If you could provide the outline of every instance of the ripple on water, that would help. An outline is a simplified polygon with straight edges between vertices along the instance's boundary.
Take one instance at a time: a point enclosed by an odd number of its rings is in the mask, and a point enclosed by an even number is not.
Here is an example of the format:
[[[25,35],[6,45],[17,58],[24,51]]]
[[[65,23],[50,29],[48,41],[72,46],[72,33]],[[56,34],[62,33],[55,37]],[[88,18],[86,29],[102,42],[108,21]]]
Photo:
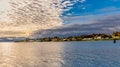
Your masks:
[[[7,44],[6,45],[7,46],[0,46],[0,67],[119,67],[120,65],[120,49],[117,48],[120,47],[120,45],[116,45],[118,46],[112,44],[106,45],[103,43],[99,45],[92,43],[93,44],[92,46],[85,42],[84,45],[80,43],[76,42],[78,43],[66,43],[62,45],[61,43],[57,43],[57,46],[56,43],[43,43],[17,43],[13,45]],[[4,45],[6,44],[2,44]],[[47,45],[44,45],[45,44]],[[70,45],[67,45],[68,44]]]

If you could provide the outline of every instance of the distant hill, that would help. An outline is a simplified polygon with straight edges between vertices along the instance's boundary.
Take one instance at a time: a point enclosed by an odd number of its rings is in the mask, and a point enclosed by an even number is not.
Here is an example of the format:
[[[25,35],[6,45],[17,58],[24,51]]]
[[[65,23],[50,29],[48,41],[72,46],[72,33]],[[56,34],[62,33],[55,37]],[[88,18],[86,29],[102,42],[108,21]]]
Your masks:
[[[13,42],[26,39],[25,37],[1,37],[0,40],[0,42]]]

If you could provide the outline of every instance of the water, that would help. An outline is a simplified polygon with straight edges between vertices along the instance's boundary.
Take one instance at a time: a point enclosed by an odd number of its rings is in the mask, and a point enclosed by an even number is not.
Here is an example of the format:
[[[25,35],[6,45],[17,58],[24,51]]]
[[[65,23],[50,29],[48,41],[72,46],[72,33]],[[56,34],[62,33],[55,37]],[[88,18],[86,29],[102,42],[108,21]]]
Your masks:
[[[115,43],[114,45],[112,41],[84,41],[80,42],[49,42],[51,43],[47,42],[41,43],[37,42],[31,43],[33,42],[27,43],[0,43],[0,67],[119,67],[120,65],[120,45],[120,41],[117,41],[116,45]]]

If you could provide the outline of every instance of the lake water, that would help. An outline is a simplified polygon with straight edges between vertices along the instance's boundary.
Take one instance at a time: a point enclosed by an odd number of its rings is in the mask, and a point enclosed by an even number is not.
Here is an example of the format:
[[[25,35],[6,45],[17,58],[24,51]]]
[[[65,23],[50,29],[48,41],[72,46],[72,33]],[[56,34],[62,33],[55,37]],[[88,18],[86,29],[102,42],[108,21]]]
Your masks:
[[[33,42],[27,43],[8,43],[10,42],[4,43],[0,43],[0,67],[119,67],[120,65],[120,41],[117,41],[116,45],[115,43],[114,45],[112,41],[84,41],[80,42],[41,42],[37,42],[31,43]]]

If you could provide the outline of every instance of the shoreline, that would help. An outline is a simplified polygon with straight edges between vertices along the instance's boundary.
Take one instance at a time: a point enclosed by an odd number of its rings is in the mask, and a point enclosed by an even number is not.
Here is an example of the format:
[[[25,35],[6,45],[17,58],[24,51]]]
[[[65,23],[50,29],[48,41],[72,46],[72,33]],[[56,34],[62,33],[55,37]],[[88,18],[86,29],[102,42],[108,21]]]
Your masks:
[[[87,41],[85,42],[90,41],[114,41],[114,39],[95,39],[93,40],[82,40],[76,41],[78,40],[74,41],[14,41],[17,42],[78,42]],[[120,40],[120,39],[116,39],[116,41]]]
[[[114,42],[114,39],[104,39],[100,40],[86,40],[74,41],[0,41],[0,43],[11,43],[9,42],[18,43],[22,43],[27,42],[25,43],[29,42],[27,43],[32,42],[42,42],[40,43],[44,42],[42,43],[47,42],[85,42],[90,41],[88,42],[99,41],[110,41]],[[120,39],[116,39],[116,41],[119,41]]]

